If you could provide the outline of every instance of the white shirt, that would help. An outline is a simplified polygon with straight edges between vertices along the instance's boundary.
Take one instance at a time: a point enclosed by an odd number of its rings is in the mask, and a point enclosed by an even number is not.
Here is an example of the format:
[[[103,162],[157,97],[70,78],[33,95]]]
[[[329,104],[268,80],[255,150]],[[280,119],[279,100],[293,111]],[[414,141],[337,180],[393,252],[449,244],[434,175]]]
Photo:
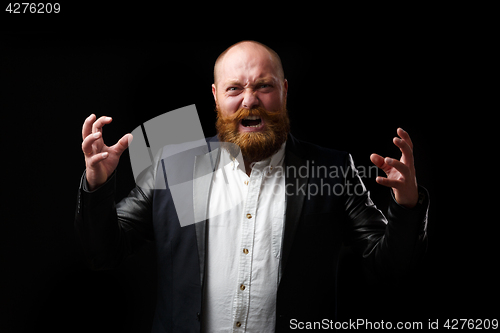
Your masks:
[[[225,149],[222,149],[219,163],[224,166],[228,185],[220,167],[214,175],[209,205],[209,216],[216,216],[209,219],[207,230],[208,234],[206,271],[202,313],[202,328],[204,332],[274,332],[276,311],[276,298],[280,275],[280,266],[285,208],[285,180],[283,168],[285,142],[279,151],[267,159],[256,163],[253,167],[250,177],[247,176],[241,154],[234,160]]]

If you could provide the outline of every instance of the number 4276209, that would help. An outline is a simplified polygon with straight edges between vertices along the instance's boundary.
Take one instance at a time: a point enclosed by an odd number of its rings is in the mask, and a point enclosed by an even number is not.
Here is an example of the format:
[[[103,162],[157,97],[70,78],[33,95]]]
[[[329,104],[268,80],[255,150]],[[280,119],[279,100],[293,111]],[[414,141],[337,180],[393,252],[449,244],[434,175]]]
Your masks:
[[[6,11],[12,14],[25,13],[29,13],[33,14],[37,13],[39,14],[46,13],[50,14],[51,13],[60,13],[61,8],[59,3],[9,3],[5,11]]]
[[[449,329],[461,329],[459,330],[468,329],[495,329],[495,330],[499,327],[499,323],[498,319],[448,319],[443,326],[444,328]]]

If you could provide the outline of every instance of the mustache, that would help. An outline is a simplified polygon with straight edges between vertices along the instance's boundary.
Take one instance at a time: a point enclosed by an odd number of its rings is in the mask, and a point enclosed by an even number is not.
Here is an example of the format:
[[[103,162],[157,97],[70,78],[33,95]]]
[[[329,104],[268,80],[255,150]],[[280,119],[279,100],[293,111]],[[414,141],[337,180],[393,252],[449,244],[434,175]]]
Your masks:
[[[258,107],[250,109],[241,108],[232,114],[224,117],[220,111],[217,112],[217,117],[222,119],[226,122],[231,122],[238,123],[242,120],[250,116],[258,116],[263,119],[267,123],[273,123],[282,119],[283,115],[278,111],[269,111],[263,107]]]

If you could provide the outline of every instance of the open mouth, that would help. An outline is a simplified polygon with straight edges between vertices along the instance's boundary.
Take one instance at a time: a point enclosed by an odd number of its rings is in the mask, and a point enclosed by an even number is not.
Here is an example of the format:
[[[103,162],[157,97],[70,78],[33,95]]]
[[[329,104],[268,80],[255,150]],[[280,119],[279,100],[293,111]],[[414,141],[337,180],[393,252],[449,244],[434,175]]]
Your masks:
[[[245,127],[253,128],[257,128],[261,126],[262,125],[262,121],[260,117],[258,116],[250,116],[241,120],[241,125]]]

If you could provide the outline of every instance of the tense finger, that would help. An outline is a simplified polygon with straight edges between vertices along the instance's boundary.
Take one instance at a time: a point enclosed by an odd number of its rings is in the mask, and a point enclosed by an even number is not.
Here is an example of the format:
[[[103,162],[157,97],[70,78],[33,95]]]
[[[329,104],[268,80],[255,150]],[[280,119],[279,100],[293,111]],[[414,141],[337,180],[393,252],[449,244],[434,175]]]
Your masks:
[[[411,139],[409,135],[406,131],[401,128],[398,128],[397,133],[401,138],[402,139],[409,145],[410,149],[414,150],[413,149],[413,144]]]
[[[98,131],[102,131],[102,127],[106,124],[108,124],[112,121],[112,117],[102,116],[94,122],[92,126],[92,133],[94,133]]]
[[[88,156],[92,154],[93,152],[92,144],[98,139],[101,137],[101,132],[96,132],[96,133],[88,135],[83,141],[82,144],[82,150],[86,156]]]
[[[387,157],[385,160],[386,163],[397,170],[402,174],[404,178],[409,178],[410,174],[410,172],[409,167],[405,164],[395,159],[394,159]]]
[[[92,133],[92,125],[95,119],[95,115],[93,114],[90,115],[90,116],[86,118],[82,127],[82,140],[84,140],[88,135]]]
[[[399,147],[402,153],[403,158],[402,159],[403,163],[407,164],[408,165],[413,165],[413,152],[409,144],[404,140],[395,137],[393,140],[394,144]]]
[[[392,179],[381,177],[380,176],[376,178],[376,182],[379,184],[384,186],[393,188],[398,189],[403,185],[403,182],[400,180]]]
[[[109,153],[107,152],[103,152],[105,153],[101,153],[93,155],[88,161],[88,166],[93,167],[100,162],[108,157]]]

